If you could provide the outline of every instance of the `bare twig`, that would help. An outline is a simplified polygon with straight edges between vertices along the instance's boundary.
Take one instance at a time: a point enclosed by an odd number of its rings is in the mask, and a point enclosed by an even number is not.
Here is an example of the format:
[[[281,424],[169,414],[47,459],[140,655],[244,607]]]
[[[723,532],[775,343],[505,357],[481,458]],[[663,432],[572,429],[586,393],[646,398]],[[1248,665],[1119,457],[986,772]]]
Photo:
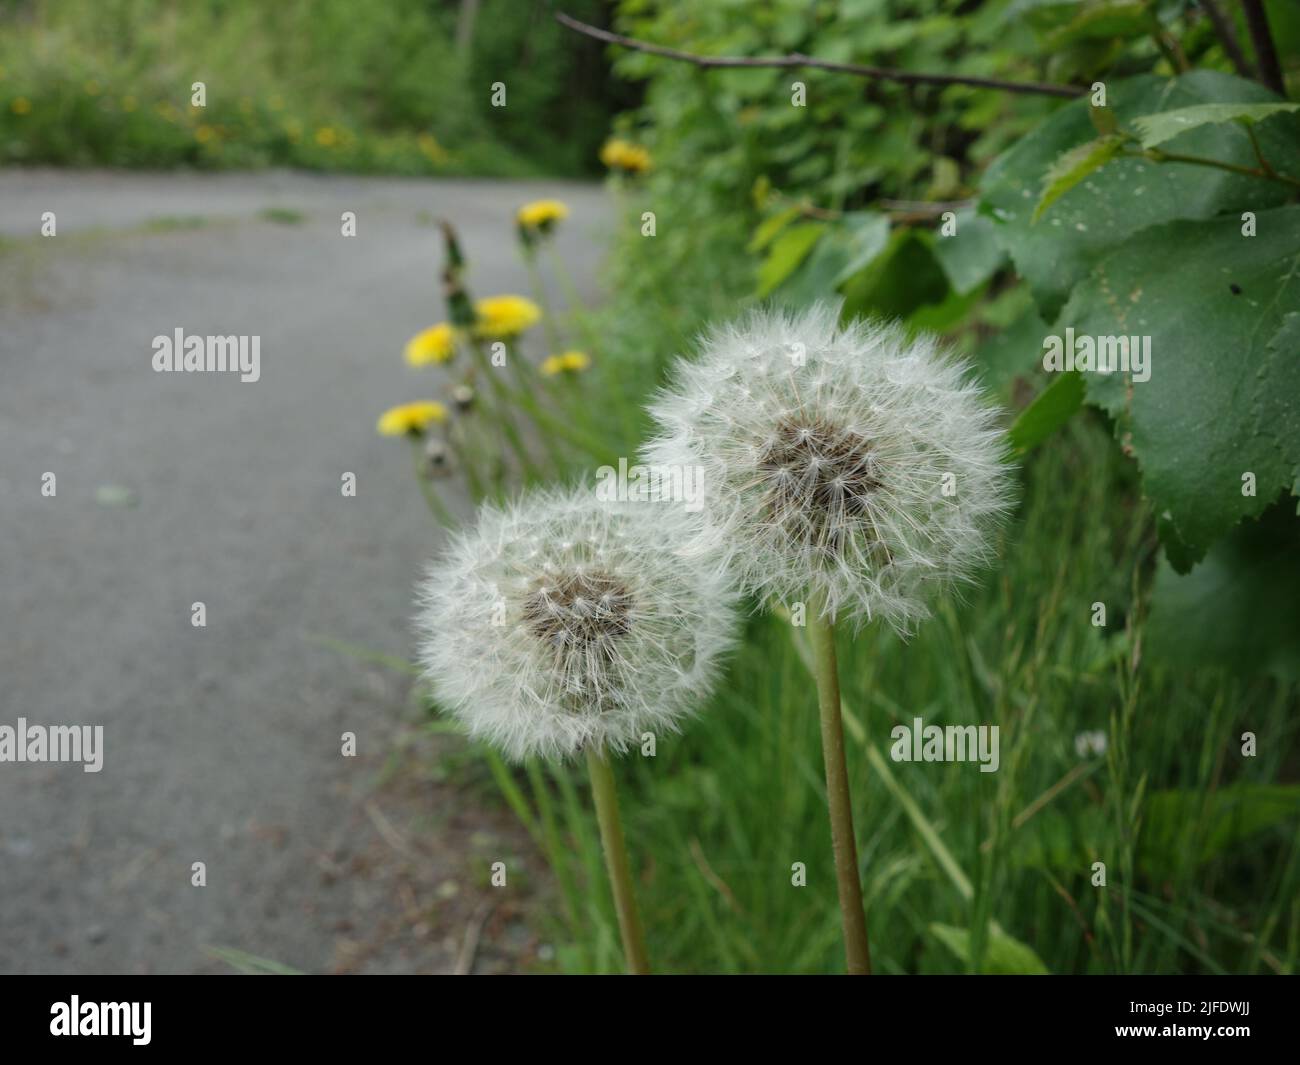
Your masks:
[[[645,53],[688,63],[702,69],[747,68],[814,68],[877,80],[893,81],[905,84],[963,85],[1001,90],[1016,93],[1046,95],[1071,98],[1085,94],[1087,90],[1080,86],[1038,82],[1022,82],[969,75],[920,73],[901,70],[827,61],[797,53],[781,56],[706,56],[645,42],[590,25],[558,11],[553,15],[560,24],[592,38]]]
[[[1265,11],[1261,0],[1242,0],[1243,10],[1259,70],[1258,80],[1268,88],[1280,95],[1285,95],[1285,88],[1277,56]]]
[[[1213,26],[1225,52],[1232,61],[1237,72],[1245,78],[1254,78],[1254,70],[1242,48],[1231,20],[1223,12],[1216,0],[1199,0],[1199,5],[1205,13]]]
[[[458,955],[454,971],[455,975],[472,975],[473,969],[483,929],[495,907],[495,901],[486,901],[478,907],[470,919]]]

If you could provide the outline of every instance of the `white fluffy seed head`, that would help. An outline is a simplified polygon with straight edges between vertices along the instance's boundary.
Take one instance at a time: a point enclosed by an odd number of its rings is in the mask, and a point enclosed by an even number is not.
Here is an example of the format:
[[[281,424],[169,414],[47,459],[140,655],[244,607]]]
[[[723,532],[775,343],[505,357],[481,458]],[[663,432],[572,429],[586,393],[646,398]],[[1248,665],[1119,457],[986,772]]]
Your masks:
[[[704,521],[692,552],[720,554],[745,591],[787,606],[823,595],[828,616],[860,624],[878,618],[905,634],[930,613],[927,604],[939,590],[969,577],[990,555],[993,529],[1010,507],[1011,487],[998,412],[988,404],[964,364],[941,353],[929,335],[908,339],[898,324],[839,324],[836,308],[821,304],[798,314],[763,309],[705,336],[699,360],[678,362],[673,383],[650,407],[660,432],[647,448],[644,462],[703,467]]]
[[[706,700],[721,659],[733,641],[735,594],[726,575],[705,557],[683,558],[676,552],[691,535],[692,518],[679,507],[645,502],[611,503],[598,501],[593,487],[543,490],[505,507],[483,506],[476,528],[458,536],[420,584],[418,624],[422,665],[439,701],[476,738],[491,743],[514,761],[533,756],[562,760],[589,747],[619,753],[642,742],[642,734],[672,732]]]

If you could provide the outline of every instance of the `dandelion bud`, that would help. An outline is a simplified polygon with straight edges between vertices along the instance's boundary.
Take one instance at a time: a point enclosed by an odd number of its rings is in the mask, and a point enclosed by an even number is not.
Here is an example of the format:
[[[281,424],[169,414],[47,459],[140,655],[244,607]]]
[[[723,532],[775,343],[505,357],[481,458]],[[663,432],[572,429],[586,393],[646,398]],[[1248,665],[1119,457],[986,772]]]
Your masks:
[[[689,518],[680,509],[643,503],[602,504],[589,486],[575,491],[543,490],[507,507],[483,506],[476,528],[457,537],[421,583],[419,621],[422,665],[438,700],[474,737],[496,745],[511,759],[568,757],[584,750],[623,752],[647,731],[660,735],[678,730],[682,719],[705,702],[720,659],[732,641],[734,595],[717,567],[676,554]]]
[[[828,619],[885,620],[904,634],[927,615],[932,594],[971,575],[991,553],[991,534],[1011,502],[998,417],[960,362],[941,354],[929,335],[908,339],[900,325],[838,324],[835,308],[819,305],[796,315],[764,309],[706,336],[700,360],[679,362],[674,383],[650,408],[661,432],[647,449],[646,462],[703,470],[705,520],[692,548],[722,551],[743,590],[785,605],[824,595]]]
[[[451,471],[451,455],[448,447],[441,439],[430,437],[425,444],[423,456],[422,473],[428,479],[434,479],[448,476]]]
[[[475,399],[475,392],[472,386],[464,383],[455,387],[452,391],[452,398],[458,412],[463,414],[472,409]]]

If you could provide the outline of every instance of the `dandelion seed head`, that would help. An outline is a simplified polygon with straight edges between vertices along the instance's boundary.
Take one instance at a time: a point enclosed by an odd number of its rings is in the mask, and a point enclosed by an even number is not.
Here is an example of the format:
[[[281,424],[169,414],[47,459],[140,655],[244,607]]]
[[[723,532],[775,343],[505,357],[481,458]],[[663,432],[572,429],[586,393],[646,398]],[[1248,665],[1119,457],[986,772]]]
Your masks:
[[[610,503],[597,500],[593,487],[540,490],[511,505],[483,507],[476,528],[457,536],[420,585],[417,625],[423,670],[440,704],[463,724],[471,736],[494,745],[514,761],[534,755],[565,760],[589,747],[620,753],[640,743],[643,733],[672,733],[707,700],[721,660],[733,641],[735,594],[726,575],[710,558],[682,558],[677,549],[692,536],[695,521],[679,507],[641,502]]]
[[[943,589],[968,580],[990,557],[993,533],[1012,503],[1009,471],[996,409],[990,406],[963,363],[942,353],[929,335],[909,339],[899,325],[856,323],[841,326],[835,308],[821,304],[799,314],[764,309],[705,335],[699,359],[679,361],[672,384],[650,407],[660,431],[645,450],[643,462],[703,468],[703,519],[688,549],[691,554],[714,554],[723,558],[743,589],[770,605],[804,603],[811,592],[825,597],[827,615],[861,624],[878,618],[906,635],[929,613],[929,604]]]

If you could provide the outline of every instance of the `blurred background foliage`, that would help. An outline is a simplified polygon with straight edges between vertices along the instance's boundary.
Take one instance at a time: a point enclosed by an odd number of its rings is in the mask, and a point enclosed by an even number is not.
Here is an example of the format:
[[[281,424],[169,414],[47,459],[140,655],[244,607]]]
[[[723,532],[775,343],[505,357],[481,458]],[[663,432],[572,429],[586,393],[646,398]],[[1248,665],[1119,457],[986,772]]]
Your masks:
[[[613,113],[636,99],[626,85],[611,86],[603,47],[556,26],[544,6],[512,0],[385,0],[365,3],[343,0],[0,0],[0,162],[141,167],[253,167],[269,165],[397,174],[575,175],[597,171],[597,151]],[[575,0],[573,14],[601,22],[610,6],[597,0]],[[191,84],[206,82],[206,107],[191,107]],[[491,106],[491,85],[507,84],[507,107]]]

